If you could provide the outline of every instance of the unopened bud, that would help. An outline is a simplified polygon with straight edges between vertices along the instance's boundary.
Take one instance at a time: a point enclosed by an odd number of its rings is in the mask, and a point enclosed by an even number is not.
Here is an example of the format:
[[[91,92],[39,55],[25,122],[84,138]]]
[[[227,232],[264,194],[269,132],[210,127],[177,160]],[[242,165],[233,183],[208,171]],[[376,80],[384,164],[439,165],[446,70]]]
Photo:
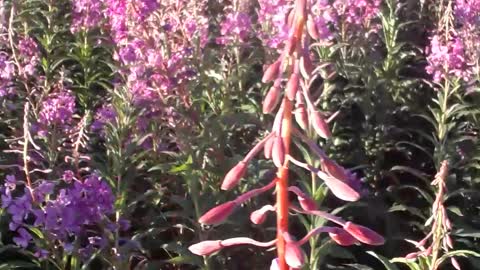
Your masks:
[[[266,142],[264,146],[264,155],[266,159],[270,159],[272,156],[272,150],[275,139],[275,137],[270,137]]]
[[[314,129],[319,136],[325,139],[329,139],[332,135],[328,126],[328,125],[321,115],[320,112],[316,111],[312,111],[311,115],[312,119],[312,124]]]
[[[200,256],[206,256],[218,251],[224,247],[221,244],[221,240],[212,240],[210,241],[204,241],[190,246],[188,249],[193,253]]]
[[[287,98],[291,101],[295,100],[295,97],[298,89],[299,81],[299,75],[296,73],[292,73],[292,74],[289,79],[286,88],[286,92]]]
[[[342,200],[347,201],[356,201],[360,198],[360,194],[354,189],[346,183],[328,175],[327,175],[319,170],[318,175],[324,182],[329,188],[336,197]]]
[[[279,102],[281,94],[281,90],[280,87],[273,85],[270,89],[267,94],[263,102],[263,112],[264,114],[268,114],[272,112],[277,106]]]
[[[346,222],[343,228],[346,231],[360,242],[371,245],[383,245],[385,241],[383,237],[377,233],[370,229],[366,227],[352,223],[353,222]]]
[[[450,260],[451,260],[452,267],[453,265],[455,269],[460,270],[461,270],[461,267],[457,260],[453,257],[452,256]]]
[[[285,151],[284,144],[283,140],[281,136],[276,136],[275,139],[272,150],[272,159],[275,165],[275,166],[279,168],[283,166],[285,159]]]
[[[217,206],[213,208],[199,218],[199,223],[211,225],[220,223],[227,219],[230,214],[232,213],[235,208],[237,204],[233,201],[229,201],[229,202],[224,203]]]
[[[330,238],[336,242],[338,244],[342,246],[350,246],[356,243],[357,243],[357,241],[354,237],[344,230],[340,228],[333,228],[332,232],[329,232],[329,234]]]
[[[275,209],[275,207],[271,205],[266,205],[261,208],[251,213],[250,218],[251,222],[255,224],[262,224],[266,219],[267,213],[270,211],[274,211]]]
[[[281,62],[280,58],[273,63],[266,69],[262,78],[262,82],[265,83],[267,83],[273,80],[278,77],[279,72],[281,63]]]
[[[236,186],[246,173],[248,164],[244,161],[240,161],[239,163],[228,172],[223,181],[221,187],[222,190],[229,190]]]

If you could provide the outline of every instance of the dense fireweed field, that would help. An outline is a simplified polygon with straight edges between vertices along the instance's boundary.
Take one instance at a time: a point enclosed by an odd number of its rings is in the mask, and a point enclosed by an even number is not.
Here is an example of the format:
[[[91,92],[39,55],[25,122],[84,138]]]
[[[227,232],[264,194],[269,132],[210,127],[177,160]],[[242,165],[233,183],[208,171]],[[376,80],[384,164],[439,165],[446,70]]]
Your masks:
[[[403,270],[480,269],[480,60],[480,0],[229,0],[0,0],[0,269],[60,270],[249,269],[291,270],[297,269],[382,270]]]

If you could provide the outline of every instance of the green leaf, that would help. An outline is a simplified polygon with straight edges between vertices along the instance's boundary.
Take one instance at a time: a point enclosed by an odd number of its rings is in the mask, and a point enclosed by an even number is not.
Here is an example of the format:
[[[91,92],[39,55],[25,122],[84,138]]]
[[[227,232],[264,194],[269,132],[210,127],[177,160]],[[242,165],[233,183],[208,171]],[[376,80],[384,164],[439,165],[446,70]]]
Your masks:
[[[399,270],[397,266],[396,266],[392,263],[386,258],[382,256],[377,254],[373,251],[367,251],[367,255],[368,254],[376,258],[380,261],[381,261],[384,266],[385,266],[387,270]]]

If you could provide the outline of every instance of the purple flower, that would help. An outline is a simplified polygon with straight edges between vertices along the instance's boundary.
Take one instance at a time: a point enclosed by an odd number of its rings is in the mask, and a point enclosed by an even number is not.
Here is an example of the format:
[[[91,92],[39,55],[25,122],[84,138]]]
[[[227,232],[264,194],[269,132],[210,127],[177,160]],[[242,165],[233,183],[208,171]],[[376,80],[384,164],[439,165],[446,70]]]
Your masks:
[[[17,232],[18,232],[19,236],[13,238],[13,241],[19,246],[26,249],[32,237],[29,232],[25,229],[23,228],[19,228]]]
[[[62,176],[62,179],[67,183],[71,183],[73,180],[75,176],[73,172],[74,171],[69,170],[68,170],[64,171],[64,172]]]
[[[101,23],[103,16],[102,4],[102,0],[77,0],[72,3],[73,7],[72,14],[73,22],[72,20],[71,30],[73,33],[77,32],[81,30],[87,30],[96,27]]]
[[[68,91],[61,91],[63,92],[51,94],[42,104],[39,117],[39,122],[46,128],[52,126],[58,126],[62,128],[67,128],[72,121],[72,117],[75,111],[75,97]]]
[[[222,37],[217,38],[217,43],[226,45],[227,44],[237,42],[246,42],[248,38],[251,31],[251,22],[250,17],[248,14],[241,12],[232,12],[228,13],[225,19],[221,24],[221,28],[220,32]]]

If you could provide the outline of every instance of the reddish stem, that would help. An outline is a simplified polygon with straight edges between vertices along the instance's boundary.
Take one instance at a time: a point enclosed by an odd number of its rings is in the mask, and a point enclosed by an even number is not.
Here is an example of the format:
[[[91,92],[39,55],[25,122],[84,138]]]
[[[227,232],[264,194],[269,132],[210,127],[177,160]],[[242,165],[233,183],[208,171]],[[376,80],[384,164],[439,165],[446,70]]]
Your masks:
[[[283,232],[288,232],[288,211],[289,207],[288,192],[288,159],[285,159],[285,163],[278,171],[278,179],[276,188],[277,192],[277,250],[280,270],[288,270],[289,268],[285,260],[285,240],[283,236]],[[293,105],[291,101],[284,97],[284,109],[281,134],[285,149],[285,155],[288,156],[290,148],[292,119],[292,109]]]

